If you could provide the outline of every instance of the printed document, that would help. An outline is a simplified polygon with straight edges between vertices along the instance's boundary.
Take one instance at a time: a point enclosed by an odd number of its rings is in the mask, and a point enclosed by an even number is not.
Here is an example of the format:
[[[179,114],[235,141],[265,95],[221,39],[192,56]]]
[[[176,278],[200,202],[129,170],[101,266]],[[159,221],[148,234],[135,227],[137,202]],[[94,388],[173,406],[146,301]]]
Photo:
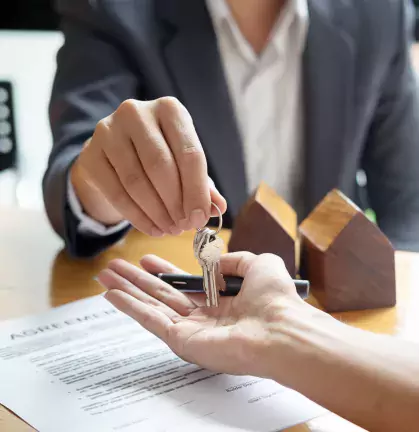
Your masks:
[[[166,345],[130,318],[119,312],[100,295],[53,309],[45,314],[0,323],[0,402],[40,432],[107,431],[140,432],[254,431],[273,432],[301,423],[325,413],[324,409],[299,394],[272,381],[253,377],[237,377],[215,373],[185,362],[172,353]]]

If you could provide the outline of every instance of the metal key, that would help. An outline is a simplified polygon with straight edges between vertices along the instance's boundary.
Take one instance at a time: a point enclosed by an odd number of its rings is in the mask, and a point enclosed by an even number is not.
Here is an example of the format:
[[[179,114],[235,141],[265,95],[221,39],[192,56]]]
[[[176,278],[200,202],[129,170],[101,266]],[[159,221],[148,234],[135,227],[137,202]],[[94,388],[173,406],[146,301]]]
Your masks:
[[[204,291],[207,297],[207,303],[208,305],[209,293],[209,276],[207,267],[205,262],[201,258],[201,251],[204,245],[209,242],[210,237],[216,232],[207,228],[205,228],[197,231],[194,238],[194,254],[198,262],[202,269],[203,277],[203,285]]]
[[[207,296],[207,307],[218,307],[219,299],[219,290],[223,289],[222,282],[224,282],[219,269],[219,262],[224,246],[222,239],[215,235],[215,231],[206,228],[197,232],[194,241],[195,254],[203,271],[203,284],[204,290]]]
[[[210,236],[215,234],[215,231],[212,230],[208,228],[204,228],[202,229],[197,231],[194,237],[193,247],[194,251],[195,258],[199,261],[200,259],[200,253],[203,246],[205,244],[209,241]]]
[[[219,262],[224,246],[222,239],[214,235],[212,235],[207,243],[202,248],[200,256],[200,260],[204,263],[206,270],[204,271],[208,274],[207,279],[207,307],[218,307],[219,302],[220,280],[222,277],[219,268]]]
[[[217,231],[212,230],[206,227],[197,231],[194,238],[193,246],[195,256],[202,269],[203,275],[203,287],[206,294],[208,307],[218,307],[219,299],[219,290],[225,290],[225,282],[219,270],[219,262],[224,247],[224,243],[217,235],[221,230],[223,220],[221,210],[213,203],[210,204],[218,211],[219,223]]]

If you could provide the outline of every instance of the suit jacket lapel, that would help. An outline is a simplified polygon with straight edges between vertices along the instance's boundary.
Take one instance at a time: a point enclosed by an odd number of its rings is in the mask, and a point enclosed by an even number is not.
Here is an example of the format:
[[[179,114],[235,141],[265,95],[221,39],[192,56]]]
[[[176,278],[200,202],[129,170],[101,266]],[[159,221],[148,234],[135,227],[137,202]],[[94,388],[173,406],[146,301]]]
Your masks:
[[[211,174],[229,203],[229,210],[234,217],[247,197],[247,190],[242,146],[219,55],[216,38],[204,0],[156,0],[158,14],[171,29],[170,36],[163,44],[163,53],[175,90],[192,114],[200,139],[204,144]],[[351,104],[353,95],[354,63],[354,48],[352,39],[347,30],[348,18],[341,22],[344,12],[342,3],[335,0],[308,0],[310,20],[306,49],[304,55],[304,89],[306,136],[306,190],[305,203],[308,211],[314,207],[331,188],[339,186],[343,171],[343,158],[345,145],[349,137],[351,121]]]
[[[310,22],[306,49],[304,57],[304,81],[306,136],[306,207],[308,212],[323,198],[326,193],[334,187],[339,187],[340,179],[343,174],[343,164],[344,148],[349,136],[351,121],[351,105],[353,94],[354,62],[353,60],[354,52],[353,42],[338,18],[345,12],[339,10],[341,2],[334,0],[309,0]]]
[[[229,211],[234,217],[247,197],[247,191],[242,148],[241,142],[218,51],[217,43],[211,20],[203,0],[185,0],[169,1],[159,0],[159,15],[172,26],[172,35],[163,48],[163,54],[168,65],[168,70],[175,86],[176,92],[191,113],[198,133],[205,147],[211,175],[219,186],[229,205]]]

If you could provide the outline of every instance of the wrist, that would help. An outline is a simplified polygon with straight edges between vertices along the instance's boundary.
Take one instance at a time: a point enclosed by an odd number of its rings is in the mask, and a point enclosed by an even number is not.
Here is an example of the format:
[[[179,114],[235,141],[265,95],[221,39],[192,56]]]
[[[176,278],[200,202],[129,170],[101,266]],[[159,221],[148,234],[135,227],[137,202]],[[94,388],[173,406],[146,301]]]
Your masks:
[[[260,358],[266,358],[266,367],[265,376],[295,390],[300,390],[300,384],[302,377],[311,374],[310,369],[314,357],[325,354],[322,350],[330,348],[329,338],[334,337],[336,324],[339,328],[343,325],[326,313],[298,299],[288,299],[280,304],[273,313],[268,325],[267,332],[269,336],[267,342],[263,347],[264,351]]]

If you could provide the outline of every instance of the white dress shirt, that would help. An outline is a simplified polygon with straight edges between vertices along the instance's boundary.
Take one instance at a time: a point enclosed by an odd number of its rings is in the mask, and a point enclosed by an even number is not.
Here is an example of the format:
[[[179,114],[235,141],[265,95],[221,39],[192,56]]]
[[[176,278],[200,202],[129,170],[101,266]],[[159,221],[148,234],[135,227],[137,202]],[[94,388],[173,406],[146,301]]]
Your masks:
[[[304,178],[302,72],[302,54],[305,48],[309,21],[307,0],[289,0],[281,14],[262,53],[258,56],[241,33],[225,0],[206,0],[216,35],[225,76],[242,140],[248,188],[250,194],[263,180],[298,211],[303,207],[302,192]],[[79,231],[96,235],[108,235],[116,232],[126,226],[126,222],[108,228],[84,214],[70,182],[68,182],[68,198],[71,209],[80,221]]]

